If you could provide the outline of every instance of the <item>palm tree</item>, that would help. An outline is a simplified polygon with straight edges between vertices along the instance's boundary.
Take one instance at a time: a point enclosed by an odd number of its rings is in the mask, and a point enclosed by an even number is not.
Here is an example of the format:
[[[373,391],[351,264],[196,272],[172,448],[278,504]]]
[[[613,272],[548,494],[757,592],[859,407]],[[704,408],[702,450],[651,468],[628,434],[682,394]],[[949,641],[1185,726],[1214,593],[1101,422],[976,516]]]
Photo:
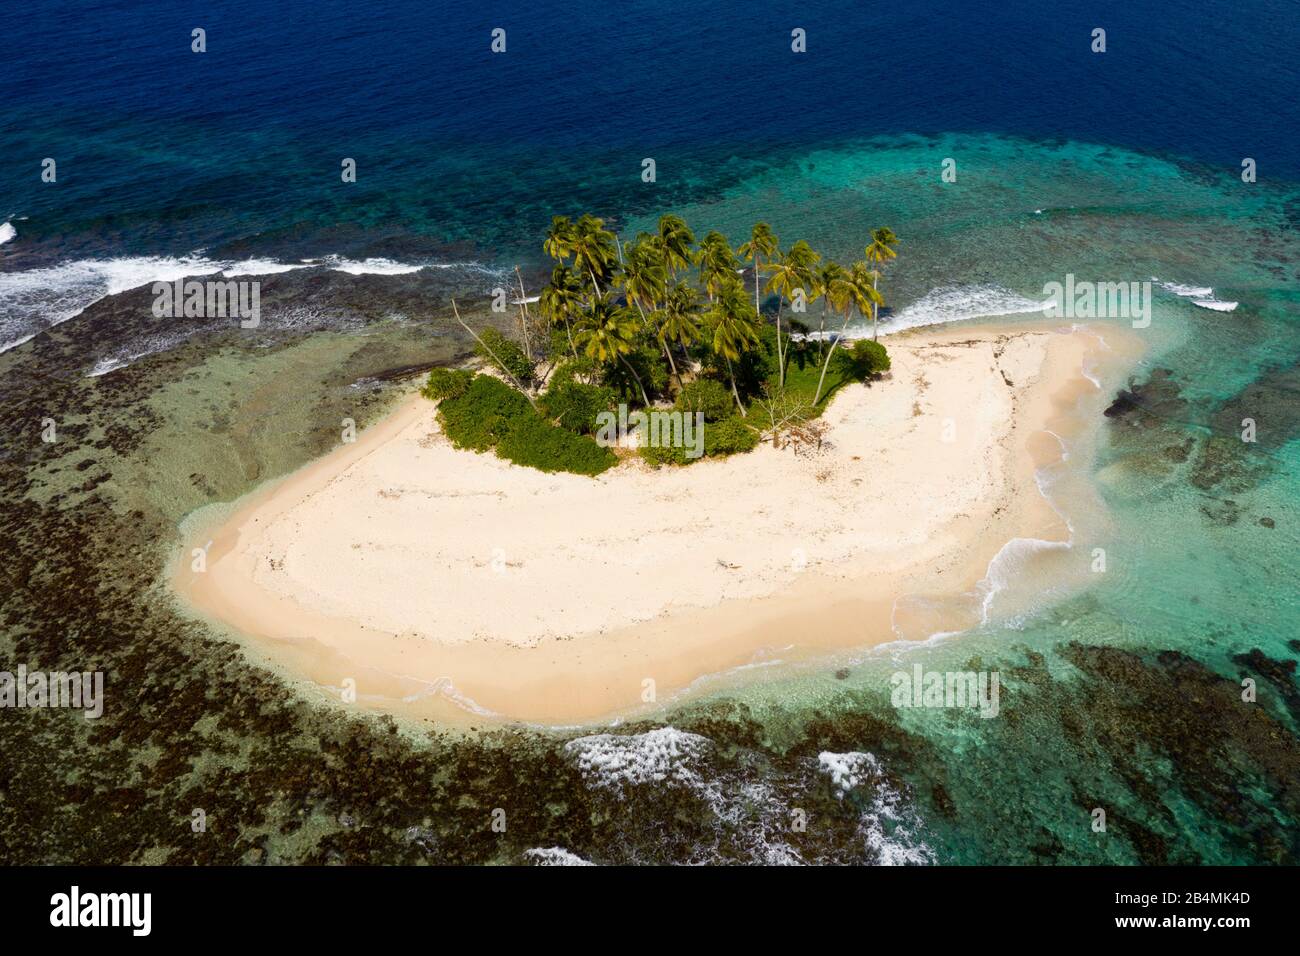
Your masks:
[[[656,334],[667,355],[679,388],[682,386],[681,376],[673,360],[669,343],[675,343],[685,351],[691,344],[699,340],[701,333],[699,322],[698,294],[694,287],[683,283],[675,283],[668,292],[662,309],[655,313],[657,320]]]
[[[643,234],[627,247],[620,282],[628,302],[636,306],[644,324],[648,325],[646,309],[654,310],[665,294],[667,278],[665,267],[657,238]]]
[[[595,295],[599,297],[604,294],[598,279],[608,278],[617,259],[614,235],[604,228],[604,220],[584,213],[574,225],[569,243],[576,267],[590,277]]]
[[[643,327],[650,329],[652,324],[647,316],[647,308],[653,313],[666,294],[667,279],[661,242],[657,236],[642,234],[626,249],[626,255],[620,280],[627,301],[636,306],[641,318]],[[661,345],[672,369],[676,373],[675,363],[666,344],[661,341]]]
[[[682,218],[671,214],[663,214],[658,221],[658,237],[663,254],[664,266],[671,277],[675,279],[678,270],[687,268],[693,261],[692,247],[695,242],[694,234]]]
[[[735,279],[738,262],[725,236],[716,231],[710,231],[701,241],[697,259],[701,279],[712,303],[725,283]]]
[[[618,305],[611,296],[606,294],[595,298],[580,319],[576,338],[579,345],[588,356],[602,364],[621,360],[636,379],[644,404],[648,407],[650,402],[639,375],[626,357],[636,346],[637,327],[634,313],[628,307]]]
[[[574,227],[568,216],[554,216],[545,238],[543,246],[545,253],[558,262],[563,262],[573,254]]]
[[[758,314],[751,309],[743,286],[733,273],[730,278],[720,282],[717,294],[708,315],[710,323],[711,343],[713,350],[724,357],[734,398],[742,417],[747,415],[739,395],[732,363],[758,342]]]
[[[897,257],[893,247],[898,243],[898,238],[889,227],[883,227],[873,230],[872,241],[865,249],[866,260],[871,264],[871,270],[873,278],[873,288],[878,287],[882,263]],[[873,340],[877,340],[877,304],[873,303],[872,313],[873,331]]]
[[[819,354],[824,358],[825,325],[827,305],[830,300],[826,293],[839,282],[846,278],[847,274],[842,266],[832,260],[827,260],[814,273],[811,299],[822,298],[822,305],[819,340]]]
[[[835,349],[844,335],[855,307],[864,318],[872,307],[883,301],[875,287],[873,273],[865,262],[854,263],[847,275],[833,282],[824,294],[832,308],[843,308],[845,317],[843,326],[826,354],[813,402],[814,406],[819,401],[826,373]]]
[[[821,260],[821,255],[811,248],[805,240],[799,240],[790,249],[785,257],[792,263],[798,282],[798,287],[803,289],[807,295],[813,284],[814,272],[817,265]]]
[[[781,334],[781,309],[783,301],[787,299],[794,303],[795,290],[802,289],[807,297],[815,286],[814,268],[822,257],[803,240],[799,240],[783,255],[769,265],[770,278],[766,290],[778,292],[777,339],[779,378],[780,387],[784,386],[785,359]]]
[[[759,285],[759,276],[762,269],[761,257],[771,257],[778,251],[778,239],[772,232],[770,225],[764,222],[759,222],[752,227],[750,240],[741,245],[737,251],[744,260],[752,261],[754,265],[754,285],[755,311],[761,313]]]
[[[553,268],[551,280],[541,291],[538,304],[541,312],[553,325],[563,324],[573,356],[577,359],[577,352],[572,331],[572,323],[579,314],[584,294],[583,284],[579,276],[569,266],[558,264]]]

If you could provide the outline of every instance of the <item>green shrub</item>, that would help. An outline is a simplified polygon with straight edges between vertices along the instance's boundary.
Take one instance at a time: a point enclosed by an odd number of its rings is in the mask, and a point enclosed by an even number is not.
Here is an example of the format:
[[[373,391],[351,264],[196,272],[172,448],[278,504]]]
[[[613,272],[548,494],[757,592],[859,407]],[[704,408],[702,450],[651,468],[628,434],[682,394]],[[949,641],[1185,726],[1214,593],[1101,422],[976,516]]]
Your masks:
[[[548,390],[540,401],[547,417],[556,421],[561,427],[577,434],[592,434],[597,425],[596,417],[601,412],[612,410],[616,403],[616,397],[612,389],[602,386],[590,385],[570,380]]]
[[[675,408],[684,412],[703,412],[706,422],[720,421],[734,415],[735,407],[733,397],[726,386],[714,379],[697,379],[686,384],[681,390],[675,402]]]
[[[519,345],[505,336],[497,329],[488,326],[479,336],[481,343],[476,344],[475,352],[478,356],[499,369],[513,376],[522,384],[526,385],[531,382],[534,374],[534,364],[527,356]]]
[[[518,464],[549,472],[564,471],[587,475],[597,474],[616,463],[615,455],[589,437],[576,435],[543,419],[519,391],[490,375],[474,375],[459,394],[443,399],[437,411],[444,431],[455,447],[482,452],[495,447],[498,456]]]
[[[751,451],[760,442],[760,433],[737,416],[713,422],[706,422],[703,431],[704,457],[721,456]],[[641,448],[640,453],[644,460],[655,466],[666,465],[686,465],[702,459],[689,457],[685,447],[658,447],[650,446]]]
[[[420,390],[422,395],[431,400],[439,400],[455,398],[463,394],[468,388],[474,377],[473,373],[462,369],[436,368],[431,371],[425,384]]]
[[[455,398],[444,400],[439,407],[438,413],[445,432],[456,447],[484,451],[493,446],[506,435],[514,421],[525,415],[537,416],[522,393],[490,375],[475,375],[462,394]]]
[[[546,472],[569,472],[586,475],[599,474],[614,464],[617,459],[610,450],[598,444],[590,437],[575,434],[553,425],[530,412],[514,421],[513,425],[497,445],[496,453],[501,458]]]
[[[859,339],[851,347],[837,351],[835,360],[845,375],[859,381],[864,381],[875,375],[889,370],[891,366],[890,358],[884,346],[875,340]]]
[[[764,383],[779,372],[776,357],[776,331],[774,325],[764,323],[758,327],[758,341],[756,347],[743,352],[739,360],[731,364],[742,399],[746,399],[761,392]],[[718,370],[719,374],[725,374],[725,362]],[[788,337],[789,329],[782,329],[783,338]]]
[[[570,333],[560,326],[552,326],[547,336],[546,353],[546,358],[552,361],[558,362],[572,356],[574,350],[571,346]]]
[[[658,446],[645,446],[640,449],[640,454],[645,461],[654,466],[669,465],[685,465],[700,459],[694,459],[687,457],[685,447]]]
[[[644,406],[641,390],[642,386],[652,401],[656,395],[662,394],[668,384],[670,375],[666,360],[658,345],[639,340],[634,349],[617,360],[605,363],[600,369],[601,382],[614,390],[619,401],[625,402],[632,407]]]
[[[735,453],[751,451],[759,442],[760,434],[738,417],[734,417],[713,423],[706,424],[704,431],[704,451],[706,456],[723,456]]]
[[[580,380],[585,383],[596,378],[599,368],[595,361],[585,356],[580,356],[575,359],[568,359],[559,364],[551,375],[548,381],[548,390],[557,388],[569,382]]]

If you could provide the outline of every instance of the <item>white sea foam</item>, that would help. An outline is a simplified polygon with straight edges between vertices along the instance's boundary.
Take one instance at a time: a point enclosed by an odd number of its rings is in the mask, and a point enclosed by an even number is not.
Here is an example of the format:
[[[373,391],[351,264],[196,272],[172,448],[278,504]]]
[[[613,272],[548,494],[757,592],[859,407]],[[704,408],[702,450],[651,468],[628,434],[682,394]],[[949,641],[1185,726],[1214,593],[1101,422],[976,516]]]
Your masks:
[[[896,331],[908,328],[972,319],[1041,312],[1050,306],[1052,302],[1028,298],[997,285],[984,284],[943,287],[934,290],[892,316],[882,330]]]
[[[474,261],[452,262],[402,262],[382,257],[371,257],[360,260],[354,260],[330,254],[319,263],[334,270],[354,275],[373,275],[396,276],[411,274],[425,269],[438,270],[450,270],[477,273],[498,277],[505,277],[509,270],[503,268],[490,266]],[[525,301],[532,302],[538,301],[538,297],[530,297]]]
[[[863,784],[876,780],[881,776],[881,768],[878,760],[873,754],[861,752],[837,753],[823,750],[818,756],[819,768],[830,777],[839,797]]]
[[[1195,286],[1160,280],[1156,277],[1152,277],[1152,281],[1157,282],[1161,288],[1179,297],[1192,298],[1203,298],[1213,295],[1213,287]]]
[[[1235,301],[1222,301],[1214,299],[1193,299],[1193,304],[1199,307],[1221,312],[1231,312],[1235,310],[1239,303]]]
[[[331,269],[353,275],[382,275],[391,276],[415,273],[426,267],[421,264],[402,263],[386,258],[368,258],[360,261],[346,259],[335,256],[328,256],[325,261]]]
[[[884,336],[909,329],[975,319],[1041,312],[1050,306],[1051,302],[1031,299],[994,284],[966,285],[939,287],[895,313],[879,320],[879,335]],[[846,329],[844,337],[846,341],[870,337],[872,333],[871,321],[857,320]],[[824,337],[829,340],[839,335],[838,329],[828,329],[825,333],[817,332],[809,333],[806,338],[814,340]]]
[[[664,790],[687,791],[697,796],[716,818],[718,839],[755,862],[771,865],[797,865],[808,862],[788,840],[794,807],[806,807],[817,798],[811,790],[820,787],[818,772],[830,775],[837,798],[851,800],[859,815],[856,830],[868,862],[889,864],[933,862],[934,854],[921,838],[923,823],[898,789],[892,786],[874,754],[822,752],[816,766],[803,765],[794,773],[768,772],[755,780],[752,767],[736,766],[725,760],[710,739],[668,726],[633,735],[600,734],[577,738],[564,745],[565,756],[576,764],[588,786],[620,801],[630,798],[633,787],[652,800]],[[573,855],[562,848],[526,850],[526,855],[540,862],[570,863]],[[718,847],[703,845],[685,862],[706,863],[718,860]],[[850,851],[850,859],[861,860],[859,853]]]
[[[547,848],[532,848],[524,851],[525,858],[532,860],[537,866],[594,866],[594,864],[559,846]]]
[[[188,337],[188,334],[152,339],[147,347],[127,350],[116,355],[103,357],[86,373],[86,377],[91,378],[100,377],[128,366],[143,358],[169,350]]]
[[[818,756],[819,769],[830,777],[837,799],[843,799],[850,793],[863,787],[870,787],[871,801],[860,815],[858,827],[866,845],[881,865],[923,865],[935,862],[934,852],[919,836],[923,825],[914,810],[907,805],[903,794],[889,784],[879,760],[873,754],[853,751],[842,753],[823,751]]]
[[[229,278],[278,274],[299,269],[312,267],[312,263],[305,261],[297,263],[282,263],[273,259],[259,259],[255,258],[235,263],[222,270],[222,276]]]
[[[182,277],[207,275],[220,271],[221,264],[194,257],[130,257],[104,260],[80,260],[53,266],[17,272],[0,272],[0,353],[29,340],[41,331],[73,318],[100,299],[159,281],[172,281]]]
[[[1153,276],[1151,280],[1158,283],[1165,290],[1177,296],[1190,299],[1194,305],[1198,307],[1221,312],[1233,312],[1240,303],[1233,301],[1225,301],[1214,298],[1214,287],[1189,285],[1160,280]]]
[[[701,782],[698,772],[691,765],[692,761],[706,753],[713,745],[707,738],[670,727],[664,727],[636,735],[602,734],[578,738],[565,744],[565,752],[575,759],[581,774],[594,785],[609,788],[650,783],[692,786]]]
[[[6,222],[0,225],[0,244],[3,244],[15,238],[17,234],[16,229],[11,222]]]
[[[72,319],[103,298],[160,282],[171,282],[181,278],[219,274],[227,278],[278,274],[319,265],[311,259],[289,264],[275,259],[255,257],[243,260],[215,260],[197,253],[181,257],[153,256],[82,260],[17,272],[0,272],[0,353],[16,347],[49,328]],[[331,255],[318,264],[351,274],[404,275],[426,268],[453,269],[496,275],[503,271],[472,262],[411,264],[385,259],[348,260]]]

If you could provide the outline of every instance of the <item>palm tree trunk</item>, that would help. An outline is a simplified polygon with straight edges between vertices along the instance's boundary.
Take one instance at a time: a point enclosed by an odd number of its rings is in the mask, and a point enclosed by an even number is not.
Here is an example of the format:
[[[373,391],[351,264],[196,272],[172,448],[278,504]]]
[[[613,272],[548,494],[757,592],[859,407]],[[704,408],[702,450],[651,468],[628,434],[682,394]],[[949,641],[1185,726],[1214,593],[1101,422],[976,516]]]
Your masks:
[[[878,341],[877,323],[878,303],[873,301],[872,306],[873,336],[873,341]],[[873,288],[877,288],[879,275],[878,271],[873,270]]]
[[[486,343],[460,317],[454,297],[451,301],[456,319],[469,334],[483,347],[529,402],[532,407],[537,410],[537,404],[529,392],[501,361]]]
[[[642,382],[638,374],[635,369],[625,356],[620,355],[619,358],[627,367],[632,374],[637,383],[642,396],[644,405],[649,408],[651,404]]]
[[[825,338],[824,340],[826,313],[827,309],[824,301],[821,315],[821,319],[819,335],[819,358],[824,358],[825,346]]]
[[[570,323],[567,314],[564,318],[566,334],[571,350],[572,356],[575,361],[578,359],[578,355],[572,335]]]
[[[826,373],[831,359],[838,343],[846,331],[850,320],[852,309],[847,307],[845,319],[840,335],[833,341],[830,349],[827,353],[823,366],[813,404],[815,407],[819,400]]]
[[[643,325],[643,329],[649,330],[649,323],[648,318],[639,300],[635,300],[635,304],[642,320]]]
[[[661,341],[661,345],[664,351],[665,356],[668,358],[673,376],[677,379],[679,391],[682,387],[682,383],[681,378],[676,366],[670,350],[666,342]]]
[[[528,326],[528,313],[526,301],[526,296],[519,267],[516,264],[515,269],[520,292],[521,328],[524,341],[524,347],[525,355],[531,360],[532,359]]]
[[[778,310],[776,318],[777,344],[777,348],[779,372],[779,387],[783,389],[784,385],[785,362],[782,348],[781,327],[781,313],[783,300],[778,294]]]
[[[730,359],[724,355],[727,365],[730,382],[734,397],[741,415],[741,417],[747,417],[746,411],[741,401],[736,384],[734,373]]]

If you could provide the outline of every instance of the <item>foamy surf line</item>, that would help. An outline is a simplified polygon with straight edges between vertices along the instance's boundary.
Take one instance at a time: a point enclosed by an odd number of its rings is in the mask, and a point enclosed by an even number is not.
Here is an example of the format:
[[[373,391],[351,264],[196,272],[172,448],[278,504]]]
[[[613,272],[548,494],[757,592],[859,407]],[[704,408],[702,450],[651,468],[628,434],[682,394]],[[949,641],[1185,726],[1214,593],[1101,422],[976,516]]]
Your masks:
[[[1179,297],[1191,300],[1193,305],[1210,310],[1222,312],[1233,312],[1240,303],[1233,301],[1220,300],[1214,297],[1214,287],[1188,285],[1167,281],[1163,281],[1153,276],[1151,281],[1157,282],[1162,289]]]
[[[219,277],[232,279],[272,275],[309,268],[326,268],[353,275],[402,276],[428,269],[457,270],[483,275],[502,276],[506,271],[476,261],[408,263],[382,258],[351,260],[336,256],[285,262],[273,258],[255,257],[244,260],[210,259],[198,254],[178,257],[160,256],[128,257],[99,260],[80,260],[18,272],[0,272],[0,353],[19,346],[44,331],[71,320],[102,299],[160,282],[172,282],[185,278]],[[12,232],[13,224],[3,224]]]
[[[972,320],[1025,314],[1042,313],[1052,305],[1052,301],[1036,301],[994,284],[964,285],[939,287],[894,314],[879,320],[878,334],[883,337],[914,329]],[[847,327],[843,334],[844,342],[873,337],[872,322],[858,320]],[[838,328],[794,337],[815,341],[820,339],[831,340],[840,336]]]

